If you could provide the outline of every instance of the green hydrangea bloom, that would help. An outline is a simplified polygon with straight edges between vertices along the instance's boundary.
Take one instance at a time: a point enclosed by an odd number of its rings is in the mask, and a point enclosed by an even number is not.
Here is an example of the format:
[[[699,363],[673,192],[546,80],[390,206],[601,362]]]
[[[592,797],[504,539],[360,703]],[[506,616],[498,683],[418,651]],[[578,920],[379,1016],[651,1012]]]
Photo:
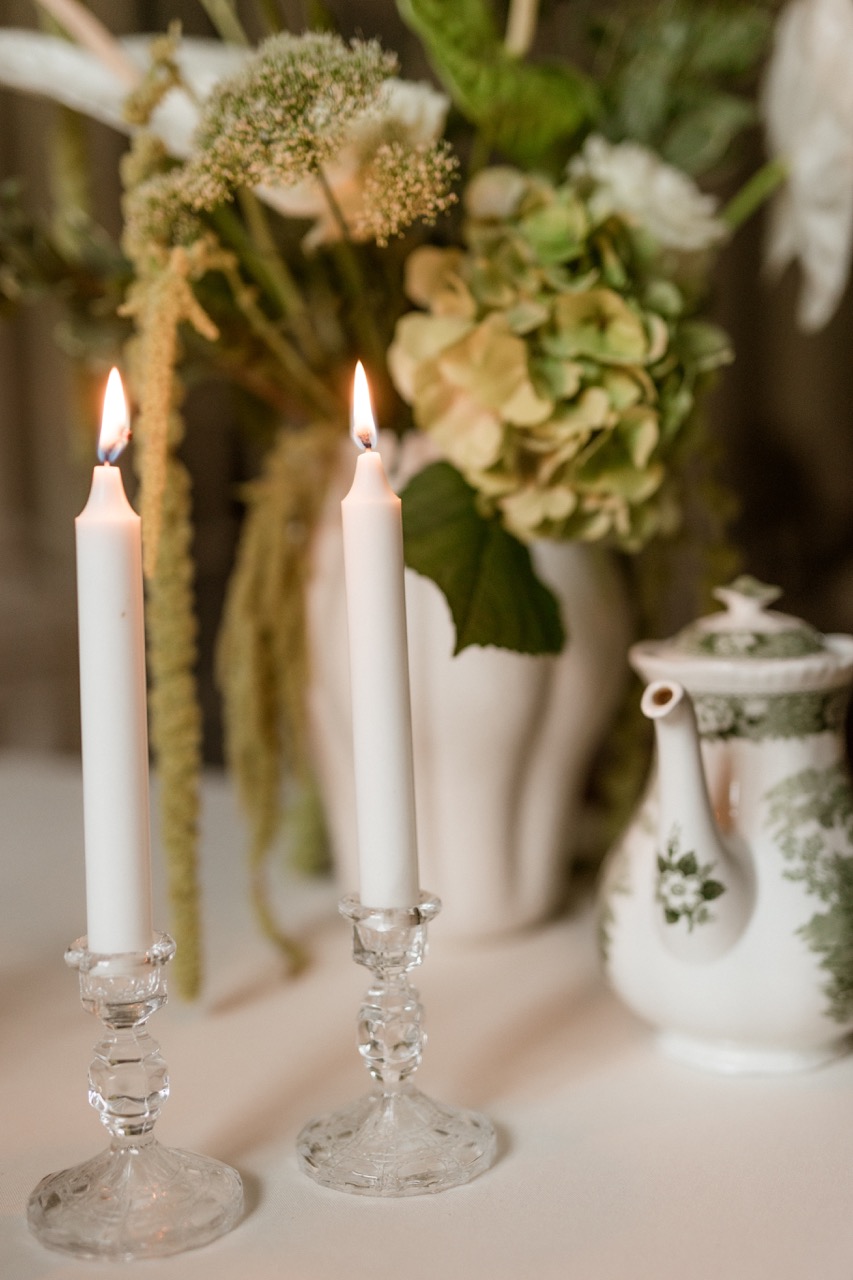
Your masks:
[[[407,261],[407,295],[423,310],[401,317],[388,360],[399,393],[412,405],[417,426],[429,434],[510,531],[526,541],[535,537],[603,539],[632,550],[677,524],[679,513],[673,475],[677,452],[693,412],[698,385],[708,372],[731,358],[727,339],[719,329],[691,315],[692,286],[680,284],[671,252],[657,252],[648,232],[595,201],[593,184],[575,179],[558,184],[505,167],[483,170],[467,188],[466,249],[419,248]]]

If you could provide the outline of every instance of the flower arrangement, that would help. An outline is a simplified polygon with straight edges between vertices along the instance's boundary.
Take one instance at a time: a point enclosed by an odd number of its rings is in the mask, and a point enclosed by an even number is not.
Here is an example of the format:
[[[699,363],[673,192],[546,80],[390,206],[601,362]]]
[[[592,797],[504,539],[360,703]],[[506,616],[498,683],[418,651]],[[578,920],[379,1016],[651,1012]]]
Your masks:
[[[343,40],[320,5],[315,30],[282,31],[276,5],[259,3],[254,18],[269,23],[269,35],[253,48],[232,0],[201,0],[221,39],[189,40],[175,27],[160,37],[117,42],[74,0],[39,0],[61,33],[0,32],[0,81],[45,94],[131,134],[122,169],[125,226],[121,252],[78,214],[70,248],[32,225],[9,190],[0,215],[0,283],[7,305],[67,278],[87,281],[77,330],[125,332],[132,382],[149,601],[152,738],[163,782],[163,817],[184,991],[195,991],[199,978],[195,835],[201,723],[195,692],[191,477],[181,456],[183,386],[211,375],[237,388],[266,461],[245,493],[246,515],[222,624],[219,655],[228,755],[251,821],[255,899],[269,933],[279,934],[263,892],[264,858],[281,823],[283,778],[287,780],[290,820],[310,844],[317,823],[303,695],[307,669],[303,599],[310,541],[347,417],[348,376],[357,355],[368,361],[384,426],[429,437],[438,459],[412,478],[404,498],[408,562],[440,584],[460,625],[457,641],[556,652],[566,637],[553,597],[535,577],[526,544],[537,537],[598,541],[632,552],[679,528],[685,460],[697,449],[701,390],[732,352],[705,312],[713,256],[733,228],[781,178],[771,162],[722,215],[696,179],[718,171],[756,115],[755,75],[771,41],[772,7],[757,0],[628,4],[605,16],[582,12],[571,51],[549,63],[530,56],[537,20],[537,0],[511,0],[505,33],[492,0],[398,0],[398,12],[422,44],[442,89],[399,79],[397,60],[372,39]],[[485,536],[493,551],[471,575],[454,572],[454,558]],[[503,606],[478,618],[471,604],[484,589]]]

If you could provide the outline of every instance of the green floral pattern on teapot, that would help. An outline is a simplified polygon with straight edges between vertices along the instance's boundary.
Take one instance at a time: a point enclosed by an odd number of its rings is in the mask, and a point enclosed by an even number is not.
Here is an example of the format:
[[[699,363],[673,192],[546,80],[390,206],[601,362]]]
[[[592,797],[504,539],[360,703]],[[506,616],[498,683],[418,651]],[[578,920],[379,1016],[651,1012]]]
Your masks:
[[[725,658],[738,658],[747,657],[759,659],[771,658],[776,659],[795,658],[820,652],[822,646],[813,633],[804,629],[771,633],[759,633],[751,631],[725,631],[700,633],[682,643],[682,653]]]
[[[766,739],[795,739],[825,732],[837,732],[843,724],[849,696],[847,687],[825,691],[803,692],[782,694],[743,696],[714,694],[695,694],[693,700],[700,734],[705,739],[743,738],[758,741]]]
[[[841,1024],[853,1017],[853,858],[849,855],[853,844],[853,795],[846,766],[837,764],[825,769],[808,768],[784,779],[767,793],[769,828],[788,865],[785,878],[804,885],[807,893],[823,906],[797,931],[812,952],[816,953],[827,976],[824,988],[828,1015]]]
[[[676,825],[671,831],[664,853],[658,852],[656,901],[662,905],[666,923],[672,925],[685,919],[689,933],[697,925],[710,922],[714,917],[707,904],[725,893],[725,886],[718,880],[710,877],[715,865],[713,861],[700,864],[694,851],[681,852],[681,833]]]

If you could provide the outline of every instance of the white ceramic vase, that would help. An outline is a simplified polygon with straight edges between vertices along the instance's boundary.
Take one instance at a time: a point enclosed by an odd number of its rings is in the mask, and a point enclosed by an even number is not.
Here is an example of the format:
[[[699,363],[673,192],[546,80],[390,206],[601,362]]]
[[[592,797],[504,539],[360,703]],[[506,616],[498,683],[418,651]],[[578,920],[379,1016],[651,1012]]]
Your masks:
[[[406,582],[417,816],[421,885],[441,898],[444,934],[471,939],[515,930],[546,918],[562,905],[585,785],[592,759],[611,720],[624,685],[630,625],[626,596],[618,570],[606,552],[592,545],[540,543],[532,548],[536,570],[558,597],[571,638],[563,654],[531,657],[493,648],[469,648],[453,657],[454,634],[449,607],[435,583],[407,569]],[[340,500],[352,481],[353,457],[349,448],[315,538],[313,574],[307,602],[312,675],[309,696],[317,768],[342,892],[357,890],[358,881],[349,679],[340,513]],[[413,467],[388,465],[392,451],[382,446],[391,482],[401,488]]]

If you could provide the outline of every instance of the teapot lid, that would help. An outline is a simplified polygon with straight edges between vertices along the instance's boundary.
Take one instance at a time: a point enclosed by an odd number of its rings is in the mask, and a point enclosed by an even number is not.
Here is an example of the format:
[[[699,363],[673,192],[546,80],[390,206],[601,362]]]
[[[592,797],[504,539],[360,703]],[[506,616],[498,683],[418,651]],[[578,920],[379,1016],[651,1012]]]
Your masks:
[[[771,658],[789,659],[822,652],[826,649],[825,639],[816,629],[801,619],[768,608],[782,593],[781,588],[761,582],[750,575],[741,575],[728,585],[714,589],[713,595],[725,604],[726,609],[699,619],[682,630],[672,641],[673,650],[679,654],[749,660]]]
[[[781,594],[781,588],[762,583],[750,575],[743,575],[713,593],[727,608],[691,623],[670,640],[642,642],[631,647],[632,664],[645,679],[675,677],[691,688],[719,691],[816,689],[845,683],[853,672],[853,637],[823,634],[799,618],[768,608]]]

